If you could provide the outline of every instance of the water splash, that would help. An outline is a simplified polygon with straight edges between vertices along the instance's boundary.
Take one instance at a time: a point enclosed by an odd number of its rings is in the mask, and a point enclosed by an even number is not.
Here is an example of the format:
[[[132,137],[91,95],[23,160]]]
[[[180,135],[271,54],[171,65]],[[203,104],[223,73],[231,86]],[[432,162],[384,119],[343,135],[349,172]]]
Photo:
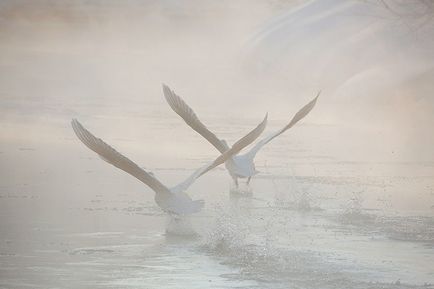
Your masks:
[[[168,221],[166,227],[166,235],[170,237],[172,236],[189,237],[194,237],[198,236],[198,234],[195,230],[193,226],[189,217],[187,216],[179,216],[169,215],[168,217]]]
[[[431,288],[430,285],[410,285],[401,280],[393,279],[380,279],[373,269],[366,265],[343,261],[342,257],[333,251],[329,251],[314,246],[298,246],[295,231],[293,237],[291,230],[301,227],[293,226],[290,216],[306,220],[306,225],[311,226],[309,219],[318,212],[312,211],[308,213],[295,210],[283,210],[274,206],[262,207],[252,207],[248,210],[238,203],[233,203],[232,206],[217,206],[214,225],[210,227],[209,232],[203,236],[201,249],[210,255],[221,260],[222,264],[236,269],[238,273],[228,274],[226,278],[238,280],[253,280],[261,284],[258,288],[391,288]],[[365,213],[363,209],[363,195],[356,192],[344,214],[354,217],[347,222],[353,222],[359,218],[364,218],[371,215]],[[320,211],[317,217],[322,219],[327,212]],[[307,230],[313,235],[312,228]]]

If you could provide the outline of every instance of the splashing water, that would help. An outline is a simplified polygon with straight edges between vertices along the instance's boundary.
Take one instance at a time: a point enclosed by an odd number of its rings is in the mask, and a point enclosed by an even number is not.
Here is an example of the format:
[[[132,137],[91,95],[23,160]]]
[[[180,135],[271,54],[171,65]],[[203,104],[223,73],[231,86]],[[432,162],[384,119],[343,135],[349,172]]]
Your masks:
[[[166,227],[166,234],[171,236],[175,236],[191,238],[198,236],[198,234],[195,230],[192,224],[189,216],[179,216],[169,215],[168,217],[168,221]]]

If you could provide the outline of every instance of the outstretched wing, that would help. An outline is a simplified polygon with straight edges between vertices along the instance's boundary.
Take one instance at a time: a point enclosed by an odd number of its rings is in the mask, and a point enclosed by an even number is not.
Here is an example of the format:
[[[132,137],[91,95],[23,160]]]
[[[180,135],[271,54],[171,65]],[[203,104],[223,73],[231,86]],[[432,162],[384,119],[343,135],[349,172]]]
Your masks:
[[[311,101],[298,111],[289,123],[284,127],[278,131],[264,138],[256,144],[255,145],[246,155],[253,159],[258,151],[266,144],[276,137],[283,133],[287,130],[289,129],[302,119],[312,110],[315,105],[318,98],[321,92],[318,92],[317,96]]]
[[[76,119],[73,119],[71,123],[75,133],[80,140],[90,149],[98,154],[102,159],[116,167],[126,172],[135,177],[144,183],[157,193],[171,194],[168,188],[150,174],[145,171],[132,161],[118,152],[102,140],[96,137],[82,126]]]
[[[225,144],[201,122],[195,113],[184,101],[184,100],[168,87],[167,85],[163,84],[163,92],[166,100],[172,109],[194,130],[201,135],[206,139],[221,153],[223,153],[229,149],[226,144]]]
[[[231,148],[227,150],[212,162],[202,167],[197,170],[188,178],[183,182],[171,189],[172,192],[182,192],[186,190],[195,180],[207,172],[228,160],[228,159],[239,152],[244,148],[256,140],[266,127],[268,113],[261,123],[254,129],[246,135],[237,141]]]

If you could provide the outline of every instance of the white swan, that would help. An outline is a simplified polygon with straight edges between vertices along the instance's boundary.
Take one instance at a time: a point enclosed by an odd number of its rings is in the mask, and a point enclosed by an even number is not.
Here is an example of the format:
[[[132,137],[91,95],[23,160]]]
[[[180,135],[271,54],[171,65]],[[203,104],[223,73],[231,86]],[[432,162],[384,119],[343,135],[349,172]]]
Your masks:
[[[202,167],[197,170],[188,178],[183,182],[173,188],[169,188],[164,185],[150,173],[145,171],[132,161],[118,152],[102,140],[94,136],[87,130],[74,118],[71,122],[73,129],[78,138],[90,149],[98,154],[105,161],[137,178],[152,189],[155,193],[155,200],[162,210],[172,214],[181,215],[191,214],[200,211],[204,204],[203,200],[193,200],[184,192],[197,178],[219,165],[223,163],[232,156],[254,141],[263,131],[266,125],[267,119],[267,114],[263,121],[254,129],[234,144],[230,149],[226,150],[217,158],[213,162]]]
[[[238,178],[248,178],[247,183],[248,185],[252,177],[259,172],[255,169],[254,160],[255,155],[263,146],[296,124],[300,120],[306,116],[314,107],[319,96],[320,92],[318,92],[317,96],[300,110],[295,115],[286,126],[258,142],[254,147],[244,154],[235,155],[225,162],[225,166],[233,179],[237,188],[238,186]],[[201,135],[217,149],[221,153],[225,152],[228,148],[226,141],[220,139],[205,126],[199,119],[193,110],[189,107],[185,101],[172,90],[167,85],[163,84],[163,92],[166,100],[170,106],[190,127]]]

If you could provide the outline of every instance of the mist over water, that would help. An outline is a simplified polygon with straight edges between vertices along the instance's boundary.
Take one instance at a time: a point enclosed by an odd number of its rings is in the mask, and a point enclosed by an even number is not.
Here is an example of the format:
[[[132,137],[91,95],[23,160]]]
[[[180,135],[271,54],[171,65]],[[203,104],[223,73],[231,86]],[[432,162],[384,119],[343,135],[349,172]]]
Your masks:
[[[386,1],[387,7],[380,1],[168,1],[1,1],[0,12],[0,288],[433,288],[434,230],[434,142],[433,133],[434,22],[424,1]],[[160,84],[166,83],[188,102],[209,129],[231,144],[258,124],[267,111],[270,117],[264,136],[285,126],[295,112],[322,90],[317,105],[305,119],[263,148],[254,160],[260,173],[251,180],[251,195],[230,194],[234,187],[223,165],[200,178],[187,192],[195,199],[205,199],[205,210],[186,219],[172,220],[155,204],[152,190],[104,162],[80,143],[69,124],[76,117],[92,132],[159,178],[164,184],[174,185],[219,154],[212,146],[190,128],[166,105]]]

